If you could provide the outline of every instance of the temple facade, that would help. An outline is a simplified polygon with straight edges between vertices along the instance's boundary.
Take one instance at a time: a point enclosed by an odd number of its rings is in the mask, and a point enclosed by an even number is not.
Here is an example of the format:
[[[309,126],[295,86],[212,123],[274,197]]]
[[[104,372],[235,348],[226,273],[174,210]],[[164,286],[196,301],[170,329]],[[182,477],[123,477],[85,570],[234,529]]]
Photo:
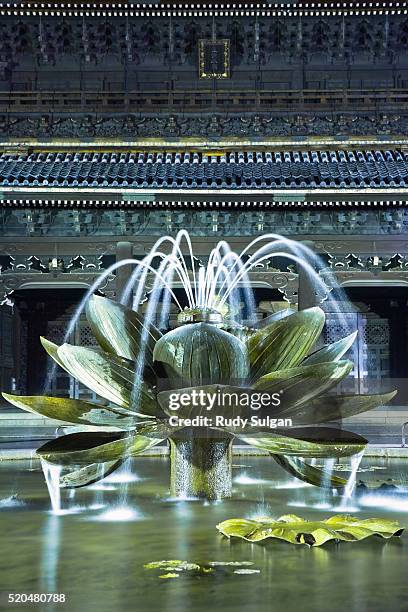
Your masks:
[[[360,332],[352,353],[356,366],[347,383],[349,389],[367,393],[388,385],[401,389],[393,405],[354,418],[354,427],[375,441],[386,435],[397,439],[407,418],[408,328],[408,8],[401,2],[299,2],[195,2],[0,3],[0,380],[2,389],[26,395],[41,392],[48,361],[38,339],[42,335],[58,343],[63,339],[67,322],[87,289],[104,274],[99,293],[115,299],[131,272],[105,274],[113,262],[145,255],[159,237],[188,229],[198,259],[205,263],[211,247],[224,238],[238,252],[262,234],[274,233],[307,243],[321,258],[318,272],[327,289],[316,291],[297,267],[280,258],[271,258],[251,273],[259,319],[286,305],[299,309],[318,304],[327,310],[326,340],[333,341],[355,328]],[[340,325],[324,305],[337,280],[349,299]],[[88,397],[85,389],[61,372],[53,381],[53,391],[73,397]],[[88,346],[93,342],[85,321],[80,319],[69,341]]]

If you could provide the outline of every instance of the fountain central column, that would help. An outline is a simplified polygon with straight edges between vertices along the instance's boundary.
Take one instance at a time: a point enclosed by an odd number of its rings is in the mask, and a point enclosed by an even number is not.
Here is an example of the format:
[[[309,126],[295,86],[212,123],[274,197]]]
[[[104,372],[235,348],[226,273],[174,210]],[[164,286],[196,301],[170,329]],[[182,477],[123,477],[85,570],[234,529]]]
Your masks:
[[[180,436],[176,436],[170,439],[171,467],[171,495],[180,498],[194,497],[215,500],[231,497],[232,491],[232,437],[217,437],[216,432],[196,428],[185,429]]]
[[[222,329],[223,317],[221,313],[213,308],[185,308],[177,317],[178,326],[161,337],[155,345],[153,356],[154,360],[161,363],[166,372],[172,389],[184,389],[189,400],[188,408],[183,404],[170,410],[179,409],[178,417],[190,419],[183,428],[175,432],[171,437],[171,490],[174,497],[197,497],[214,500],[231,496],[232,452],[231,454],[232,436],[222,429],[212,429],[212,420],[205,422],[206,427],[202,427],[203,420],[194,425],[194,418],[200,416],[204,409],[190,391],[201,389],[208,395],[217,394],[226,384],[233,385],[245,380],[249,369],[247,351],[244,343],[232,334]],[[211,415],[205,416],[215,418],[225,407],[220,396],[216,395]]]

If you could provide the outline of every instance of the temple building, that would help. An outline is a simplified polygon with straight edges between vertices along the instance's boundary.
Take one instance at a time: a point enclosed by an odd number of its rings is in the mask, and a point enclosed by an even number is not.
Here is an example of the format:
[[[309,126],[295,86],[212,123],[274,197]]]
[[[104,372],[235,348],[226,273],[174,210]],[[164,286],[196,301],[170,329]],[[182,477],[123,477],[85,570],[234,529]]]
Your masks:
[[[359,333],[352,350],[355,367],[346,384],[350,391],[363,393],[398,387],[393,404],[350,419],[351,427],[373,442],[401,442],[401,427],[408,418],[408,90],[408,7],[399,1],[238,1],[127,1],[73,2],[0,2],[0,362],[1,390],[32,395],[42,391],[48,362],[38,337],[62,343],[68,321],[86,291],[116,260],[144,257],[159,237],[189,231],[197,258],[205,264],[211,248],[222,239],[239,252],[258,236],[275,233],[308,244],[321,259],[317,270],[328,291],[316,292],[297,265],[279,257],[266,260],[252,272],[258,319],[284,307],[303,308],[319,304],[328,312],[324,338],[333,342],[356,328]],[[51,383],[53,394],[89,398],[89,392],[61,370]],[[98,292],[115,300],[131,273],[126,267],[105,276]],[[347,296],[341,321],[324,306],[335,279]],[[94,341],[84,317],[79,320],[68,341],[90,347]],[[18,410],[8,405],[3,414],[18,417]]]

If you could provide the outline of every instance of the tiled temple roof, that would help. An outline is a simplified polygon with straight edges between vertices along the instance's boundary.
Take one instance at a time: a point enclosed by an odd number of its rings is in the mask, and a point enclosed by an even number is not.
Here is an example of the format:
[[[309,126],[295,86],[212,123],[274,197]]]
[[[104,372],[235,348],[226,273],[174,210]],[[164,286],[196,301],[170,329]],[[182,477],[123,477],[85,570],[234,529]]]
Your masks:
[[[129,13],[138,14],[160,14],[164,15],[175,14],[193,14],[199,12],[203,14],[215,14],[220,13],[230,15],[243,14],[250,15],[255,13],[271,15],[289,13],[299,14],[304,13],[320,14],[328,13],[369,14],[375,12],[390,13],[397,12],[401,13],[406,11],[406,6],[403,1],[395,0],[381,0],[374,2],[363,0],[336,0],[332,1],[322,0],[260,0],[231,2],[227,0],[182,0],[176,3],[171,0],[161,0],[146,2],[134,0],[122,0],[90,1],[75,0],[67,2],[57,0],[20,2],[20,0],[13,0],[9,2],[0,2],[0,14],[35,14],[68,15],[73,12],[80,15],[85,14],[105,14],[112,15]]]
[[[361,188],[377,188],[408,187],[408,153],[396,150],[359,150],[300,151],[233,151],[213,155],[200,152],[88,152],[84,153],[64,152],[48,152],[16,154],[6,153],[0,157],[0,186],[51,187],[103,187],[169,189],[268,189]]]

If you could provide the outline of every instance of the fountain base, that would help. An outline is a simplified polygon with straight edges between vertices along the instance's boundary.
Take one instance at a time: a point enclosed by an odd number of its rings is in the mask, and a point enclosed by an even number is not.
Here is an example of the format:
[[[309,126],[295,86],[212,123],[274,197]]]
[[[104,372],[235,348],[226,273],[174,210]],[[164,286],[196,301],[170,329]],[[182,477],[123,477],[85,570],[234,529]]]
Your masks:
[[[170,439],[171,451],[171,492],[172,496],[180,498],[196,497],[211,500],[218,500],[224,498],[231,497],[232,491],[232,437],[209,437],[209,430],[195,428],[194,430],[185,430],[178,436]]]

